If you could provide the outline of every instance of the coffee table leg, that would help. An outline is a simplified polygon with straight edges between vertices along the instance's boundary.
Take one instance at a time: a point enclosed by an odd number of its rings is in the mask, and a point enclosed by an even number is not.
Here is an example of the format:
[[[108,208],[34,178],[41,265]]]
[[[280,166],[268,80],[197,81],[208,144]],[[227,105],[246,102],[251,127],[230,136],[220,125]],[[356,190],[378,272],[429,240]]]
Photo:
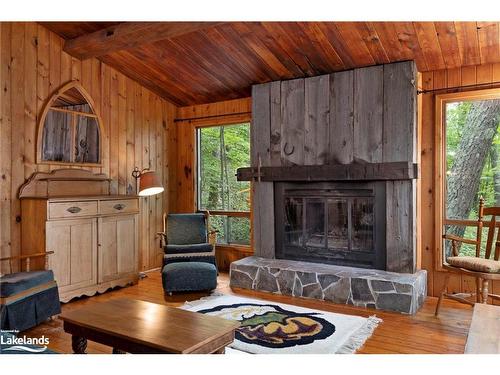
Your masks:
[[[113,354],[126,354],[126,352],[116,348],[113,348],[112,353]]]
[[[83,337],[73,335],[72,338],[72,348],[74,353],[77,354],[86,354],[87,343],[87,339]]]

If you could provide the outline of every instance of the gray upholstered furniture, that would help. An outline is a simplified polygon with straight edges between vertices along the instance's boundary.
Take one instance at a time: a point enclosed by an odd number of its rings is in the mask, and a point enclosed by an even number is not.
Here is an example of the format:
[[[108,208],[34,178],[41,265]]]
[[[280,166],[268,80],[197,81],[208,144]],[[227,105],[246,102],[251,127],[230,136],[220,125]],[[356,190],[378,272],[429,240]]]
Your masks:
[[[0,276],[0,330],[13,330],[22,331],[30,328],[36,326],[50,317],[61,312],[57,285],[54,279],[54,273],[50,270],[44,270],[30,271],[30,259],[43,256],[46,257],[52,252],[12,257],[2,258],[1,261],[9,261],[9,269],[12,270],[12,260],[26,260],[26,271],[11,273]]]
[[[185,262],[189,261],[204,262],[210,263],[216,266],[215,251],[215,235],[216,231],[210,230],[209,223],[209,214],[207,211],[202,213],[176,214],[172,214],[164,215],[164,231],[158,233],[162,237],[164,253],[163,265],[175,262]]]
[[[162,278],[164,290],[168,293],[186,291],[198,291],[215,289],[217,282],[217,270],[215,254],[215,232],[209,229],[209,212],[204,213],[176,214],[164,215],[164,231],[157,233],[162,236],[164,252]]]
[[[207,262],[198,262],[193,261],[189,262],[175,262],[166,264],[163,268],[162,273],[162,282],[165,293],[195,291],[207,291],[215,289],[217,285],[217,271],[215,265]]]

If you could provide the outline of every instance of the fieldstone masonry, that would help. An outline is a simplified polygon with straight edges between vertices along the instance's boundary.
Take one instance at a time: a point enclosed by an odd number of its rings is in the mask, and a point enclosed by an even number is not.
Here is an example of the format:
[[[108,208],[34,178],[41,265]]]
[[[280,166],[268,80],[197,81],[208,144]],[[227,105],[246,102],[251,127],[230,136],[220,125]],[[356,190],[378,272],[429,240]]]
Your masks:
[[[426,296],[427,274],[425,270],[420,270],[413,274],[396,273],[378,270],[330,265],[278,259],[270,259],[252,256],[231,263],[230,272],[230,286],[299,297],[312,298],[330,301],[341,304],[346,304],[408,314],[415,314],[424,302]]]

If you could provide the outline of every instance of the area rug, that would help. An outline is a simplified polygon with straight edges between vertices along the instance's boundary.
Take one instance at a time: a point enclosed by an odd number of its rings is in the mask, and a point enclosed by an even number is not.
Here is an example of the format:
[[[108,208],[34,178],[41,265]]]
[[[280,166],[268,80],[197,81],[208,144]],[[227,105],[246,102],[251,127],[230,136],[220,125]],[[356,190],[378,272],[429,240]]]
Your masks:
[[[236,332],[234,341],[229,347],[240,351],[256,354],[312,354],[355,353],[371,335],[382,320],[374,316],[367,318],[321,311],[285,304],[228,295],[214,295],[192,302],[188,302],[181,308],[227,319],[240,321],[241,325]]]

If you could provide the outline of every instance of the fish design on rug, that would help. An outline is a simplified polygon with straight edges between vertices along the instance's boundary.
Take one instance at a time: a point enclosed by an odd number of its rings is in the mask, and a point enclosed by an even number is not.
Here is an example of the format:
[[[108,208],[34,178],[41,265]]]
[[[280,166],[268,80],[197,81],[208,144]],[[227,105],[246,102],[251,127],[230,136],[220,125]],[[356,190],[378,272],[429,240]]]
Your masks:
[[[277,305],[267,304],[239,303],[241,304],[221,305],[209,309],[197,311],[198,312],[233,320],[237,320],[241,322],[241,326],[236,330],[235,338],[246,343],[259,345],[271,348],[284,348],[299,345],[307,345],[317,340],[321,340],[330,337],[335,331],[335,326],[326,320],[318,316],[320,313],[299,313],[292,311],[286,310]]]

